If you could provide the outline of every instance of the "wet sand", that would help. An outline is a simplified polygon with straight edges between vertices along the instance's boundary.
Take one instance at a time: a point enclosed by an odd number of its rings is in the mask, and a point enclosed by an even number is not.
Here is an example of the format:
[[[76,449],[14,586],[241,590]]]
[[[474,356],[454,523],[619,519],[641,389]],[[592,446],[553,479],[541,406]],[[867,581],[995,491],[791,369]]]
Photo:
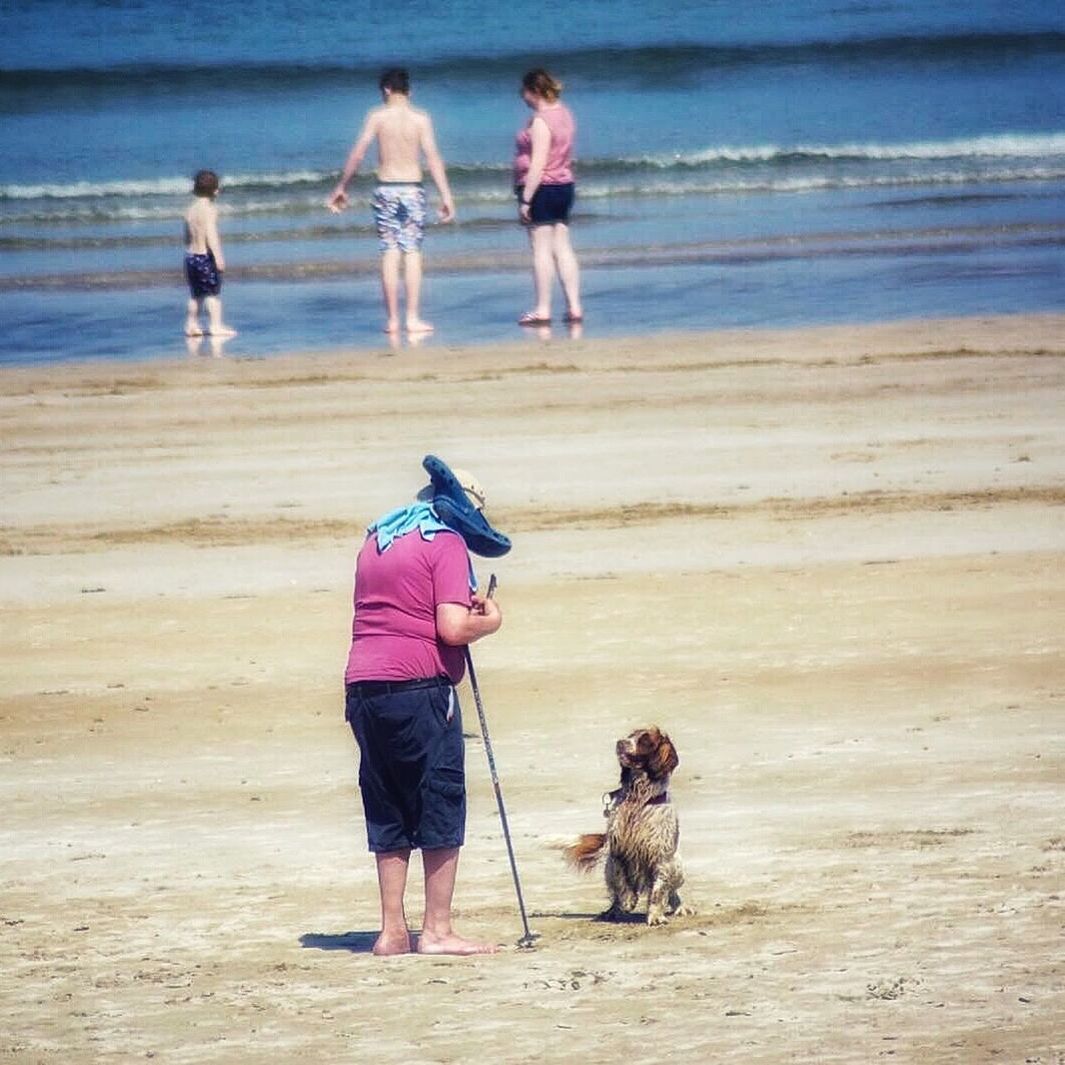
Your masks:
[[[538,345],[6,370],[0,376],[3,453],[0,838],[0,1060],[22,1063],[323,1061],[542,1062],[1065,1062],[1065,566],[1065,317],[1033,316]],[[481,959],[372,958],[378,900],[355,787],[356,753],[342,716],[341,674],[350,626],[351,563],[365,524],[418,489],[425,452],[476,471],[514,552],[477,570],[498,573],[505,628],[474,650],[537,949],[515,949],[521,926],[470,690],[462,687],[471,792],[469,831],[457,896],[461,930],[506,946]],[[572,874],[549,843],[600,826],[600,795],[616,783],[615,738],[650,721],[670,731],[681,757],[674,785],[693,916],[661,928],[593,921],[606,901],[601,877]],[[410,911],[416,928],[422,902],[416,861]]]

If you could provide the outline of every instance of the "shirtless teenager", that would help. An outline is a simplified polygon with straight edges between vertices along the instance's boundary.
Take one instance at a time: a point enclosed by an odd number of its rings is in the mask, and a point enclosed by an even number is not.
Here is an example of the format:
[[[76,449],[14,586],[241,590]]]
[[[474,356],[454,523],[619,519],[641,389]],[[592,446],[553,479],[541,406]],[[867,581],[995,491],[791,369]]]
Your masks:
[[[213,171],[201,170],[194,177],[194,198],[185,215],[185,271],[190,293],[187,308],[185,331],[186,336],[195,337],[207,334],[213,337],[232,337],[237,332],[223,323],[220,295],[225,264],[217,221],[217,209],[214,201],[220,189],[219,179]],[[200,313],[206,310],[209,325],[205,331],[200,326]]]
[[[444,223],[454,220],[454,206],[443,161],[437,147],[429,114],[411,105],[408,71],[396,67],[383,73],[379,83],[384,105],[368,112],[362,129],[349,154],[340,179],[327,203],[332,213],[338,213],[350,203],[346,192],[372,142],[376,141],[378,157],[377,180],[372,206],[382,252],[381,267],[382,287],[386,313],[386,332],[396,333],[400,326],[399,302],[400,262],[402,258],[406,297],[405,325],[409,333],[428,333],[434,328],[420,317],[422,269],[421,247],[426,217],[426,195],[422,178],[422,157],[440,195],[439,219]]]

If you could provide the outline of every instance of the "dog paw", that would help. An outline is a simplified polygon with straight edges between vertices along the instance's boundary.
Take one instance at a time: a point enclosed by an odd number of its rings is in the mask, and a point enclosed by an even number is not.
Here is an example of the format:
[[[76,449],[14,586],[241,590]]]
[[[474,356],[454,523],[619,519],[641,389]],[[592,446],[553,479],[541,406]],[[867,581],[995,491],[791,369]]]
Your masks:
[[[688,917],[697,915],[697,911],[695,907],[685,904],[681,904],[671,912],[671,916],[680,917]]]
[[[650,926],[654,926],[663,925],[668,923],[668,917],[663,913],[659,911],[649,911],[647,917],[647,924]]]

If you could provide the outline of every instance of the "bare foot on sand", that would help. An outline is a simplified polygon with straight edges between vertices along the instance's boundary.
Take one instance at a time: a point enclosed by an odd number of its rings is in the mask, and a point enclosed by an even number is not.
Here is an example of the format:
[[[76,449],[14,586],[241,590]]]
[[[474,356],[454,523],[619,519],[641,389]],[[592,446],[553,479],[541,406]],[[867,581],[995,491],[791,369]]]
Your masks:
[[[201,337],[205,335],[203,330],[196,324],[186,324],[184,334],[187,337]]]
[[[434,329],[433,325],[420,319],[407,319],[406,326],[408,333],[417,334],[431,333]]]
[[[385,324],[383,331],[387,334],[394,334],[399,332],[400,326],[398,319],[388,319]]]
[[[418,938],[416,950],[418,954],[433,955],[451,955],[466,956],[497,953],[499,949],[498,945],[478,943],[468,940],[453,933],[445,936],[438,937],[429,935],[423,932]]]
[[[393,956],[411,953],[411,943],[409,934],[405,933],[386,936],[383,932],[375,942],[372,952],[376,957]]]

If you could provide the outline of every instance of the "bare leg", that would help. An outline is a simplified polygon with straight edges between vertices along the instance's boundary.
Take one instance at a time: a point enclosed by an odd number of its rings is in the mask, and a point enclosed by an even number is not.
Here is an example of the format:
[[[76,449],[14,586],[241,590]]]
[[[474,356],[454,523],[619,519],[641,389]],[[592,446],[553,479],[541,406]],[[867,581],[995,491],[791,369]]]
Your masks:
[[[554,256],[559,278],[562,286],[567,306],[567,314],[570,319],[579,319],[583,317],[580,293],[580,277],[579,266],[571,242],[567,224],[560,223],[552,226]]]
[[[386,314],[386,320],[385,331],[390,333],[399,330],[399,280],[400,258],[401,254],[398,248],[390,248],[382,252],[381,269],[382,290]]]
[[[236,335],[236,331],[223,323],[221,300],[216,296],[205,297],[204,304],[207,310],[209,321],[209,334],[216,337],[224,337]]]
[[[184,330],[186,336],[194,337],[203,335],[203,331],[199,323],[200,301],[194,298],[190,298],[187,303],[187,309],[186,320]]]
[[[410,938],[404,910],[404,897],[409,865],[410,849],[378,853],[376,857],[381,907],[382,930],[373,948],[373,953],[378,956],[385,956],[410,953]]]
[[[404,274],[406,293],[406,326],[409,333],[424,333],[433,331],[433,326],[420,318],[420,301],[423,272],[422,263],[422,256],[420,251],[404,253]]]
[[[555,271],[552,226],[540,225],[530,227],[529,236],[533,254],[533,271],[536,302],[532,312],[537,319],[549,319],[551,314],[551,294]]]
[[[425,873],[425,913],[422,932],[417,947],[419,954],[436,954],[467,955],[493,953],[498,949],[495,945],[478,943],[462,938],[453,931],[451,923],[451,907],[459,857],[459,848],[423,850],[422,854]]]

